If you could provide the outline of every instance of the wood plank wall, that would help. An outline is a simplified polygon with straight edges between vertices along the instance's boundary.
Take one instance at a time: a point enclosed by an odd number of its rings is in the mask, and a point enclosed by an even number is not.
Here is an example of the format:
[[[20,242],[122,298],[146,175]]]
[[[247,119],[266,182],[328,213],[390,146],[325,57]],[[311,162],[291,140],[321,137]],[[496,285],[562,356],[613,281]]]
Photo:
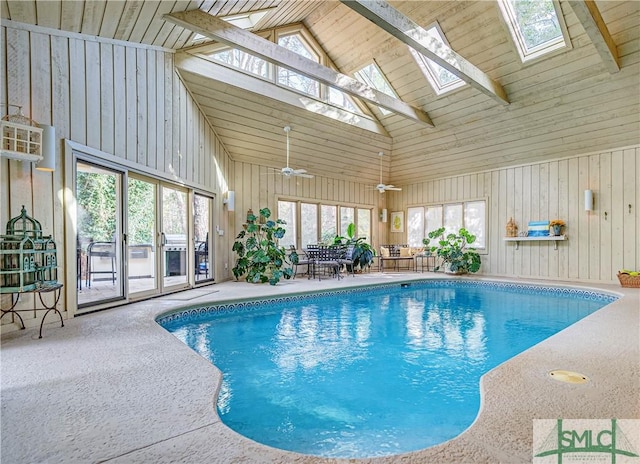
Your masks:
[[[56,170],[52,173],[37,171],[31,163],[0,159],[0,223],[3,227],[10,218],[19,214],[22,205],[41,222],[45,234],[53,234],[59,249],[59,279],[64,278],[65,256],[74,256],[63,248],[65,228],[62,192],[67,184],[64,179],[63,142],[65,138],[112,155],[114,163],[122,159],[136,164],[141,172],[159,172],[180,182],[214,194],[220,194],[226,191],[233,168],[226,150],[174,70],[172,53],[148,46],[138,46],[72,33],[68,33],[6,21],[0,29],[0,65],[3,84],[0,88],[0,102],[22,105],[24,114],[40,123],[53,125],[56,130]],[[216,239],[216,276],[226,277],[223,263],[229,260],[229,240],[227,236]],[[221,215],[214,220],[223,229],[227,227],[227,215]],[[215,215],[222,211],[222,195],[216,195]],[[32,307],[34,298],[24,298],[23,307]],[[65,282],[68,291],[74,291],[75,282]],[[6,115],[7,107],[3,104],[0,117]],[[64,298],[58,307],[65,309]]]
[[[305,200],[327,204],[336,204],[373,209],[372,222],[372,236],[375,244],[384,232],[383,227],[377,218],[380,205],[384,204],[378,191],[370,184],[334,179],[328,177],[316,176],[310,179],[301,177],[285,178],[276,169],[256,164],[237,161],[234,164],[234,174],[233,183],[235,191],[235,213],[233,222],[235,230],[231,231],[234,237],[242,230],[242,225],[245,221],[247,210],[251,208],[256,214],[260,208],[268,207],[277,217],[277,200]]]
[[[481,273],[486,275],[614,283],[618,282],[616,275],[619,269],[640,269],[640,145],[546,162],[493,170],[406,185],[391,197],[393,210],[405,211],[408,207],[486,197],[488,210],[488,254],[483,256]],[[514,244],[503,242],[506,223],[512,216],[521,230],[526,230],[529,221],[562,218],[566,223],[567,242],[558,242],[558,250],[554,250],[553,242],[522,242],[516,251]],[[587,188],[594,191],[594,209],[590,212],[584,211],[584,192]]]

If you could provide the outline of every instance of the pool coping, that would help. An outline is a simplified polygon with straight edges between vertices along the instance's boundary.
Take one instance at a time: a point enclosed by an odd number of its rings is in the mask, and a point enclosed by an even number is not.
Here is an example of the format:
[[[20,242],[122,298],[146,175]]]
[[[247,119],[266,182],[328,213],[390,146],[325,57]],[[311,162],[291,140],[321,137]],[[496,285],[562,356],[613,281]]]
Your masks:
[[[228,294],[261,293],[260,297],[293,293],[286,285],[275,289],[234,282],[215,284],[216,293],[187,302],[171,295],[69,320],[62,329],[47,325],[43,340],[33,340],[33,329],[2,336],[2,455],[17,462],[217,462],[322,463],[353,462],[371,463],[476,462],[531,462],[532,418],[640,418],[639,351],[640,290],[604,285],[471,276],[466,279],[588,289],[622,297],[489,371],[480,380],[482,396],[480,411],[474,423],[457,438],[424,450],[386,457],[363,459],[328,459],[279,450],[253,442],[224,426],[215,412],[215,401],[220,385],[220,372],[154,321],[170,309],[229,300]],[[423,280],[424,275],[373,275],[369,278],[345,278],[339,282],[305,283],[309,288],[367,286],[374,282]],[[591,382],[581,385],[569,385],[550,379],[547,372],[559,368],[586,373]],[[50,427],[63,419],[63,424],[87,423],[81,431],[72,426]],[[623,378],[617,375],[621,370],[628,374]],[[27,450],[21,443],[34,444]]]

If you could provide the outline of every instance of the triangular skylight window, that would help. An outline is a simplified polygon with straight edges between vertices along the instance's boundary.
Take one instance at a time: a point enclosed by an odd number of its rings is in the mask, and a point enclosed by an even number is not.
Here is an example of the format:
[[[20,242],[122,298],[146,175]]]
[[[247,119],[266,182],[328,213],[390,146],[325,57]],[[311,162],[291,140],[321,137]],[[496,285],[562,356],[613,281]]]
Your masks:
[[[365,84],[392,97],[399,99],[398,95],[391,86],[389,82],[380,69],[375,63],[372,63],[354,72],[356,78]],[[391,112],[383,108],[379,108],[383,115],[391,114]]]
[[[219,44],[215,44],[205,48],[203,55],[218,62],[268,80],[311,96],[320,100],[345,109],[350,112],[362,115],[364,113],[351,96],[338,89],[322,84],[316,80],[290,70],[276,66],[259,57],[246,52]],[[277,43],[291,51],[321,64],[328,58],[317,44],[312,45],[304,30],[298,29],[295,33],[290,26],[285,34],[276,34]],[[328,66],[334,66],[330,62]]]
[[[209,54],[207,55],[215,60],[230,66],[237,68],[264,78],[269,78],[269,73],[271,68],[268,62],[254,55],[252,55],[241,50],[226,47]]]
[[[552,0],[498,0],[498,4],[512,37],[522,61],[527,61],[556,50],[570,47],[570,43],[560,8],[557,2]]]
[[[250,30],[254,28],[259,21],[271,11],[275,9],[273,8],[267,9],[259,10],[222,17],[220,18],[238,27],[246,30]]]
[[[409,50],[420,68],[437,95],[440,95],[460,87],[466,83],[463,80],[415,50],[409,46]],[[428,34],[434,39],[449,47],[449,44],[437,23],[435,23],[430,26],[425,28]],[[447,59],[450,64],[456,65],[455,58]]]

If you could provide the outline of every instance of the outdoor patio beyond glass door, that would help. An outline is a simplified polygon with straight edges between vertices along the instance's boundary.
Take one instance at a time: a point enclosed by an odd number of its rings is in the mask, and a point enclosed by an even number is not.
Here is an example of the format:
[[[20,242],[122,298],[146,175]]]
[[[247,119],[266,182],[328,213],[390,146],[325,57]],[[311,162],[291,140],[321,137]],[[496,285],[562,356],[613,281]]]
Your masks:
[[[134,295],[153,294],[158,292],[157,269],[156,228],[157,184],[133,177],[128,177],[127,235],[128,281],[128,295]]]
[[[122,255],[122,185],[123,173],[81,161],[76,163],[77,235],[76,239],[77,295],[79,308],[92,306],[124,298],[124,289],[122,275],[123,264]]]
[[[194,263],[195,283],[213,279],[212,254],[213,249],[211,242],[212,237],[210,233],[211,225],[213,202],[213,198],[195,193],[194,198]]]
[[[188,231],[188,196],[186,190],[164,185],[160,188],[162,192],[162,218],[160,237],[160,243],[162,251],[163,267],[163,290],[180,288],[188,286],[188,276],[187,271],[192,260],[191,253],[187,251],[191,249]]]

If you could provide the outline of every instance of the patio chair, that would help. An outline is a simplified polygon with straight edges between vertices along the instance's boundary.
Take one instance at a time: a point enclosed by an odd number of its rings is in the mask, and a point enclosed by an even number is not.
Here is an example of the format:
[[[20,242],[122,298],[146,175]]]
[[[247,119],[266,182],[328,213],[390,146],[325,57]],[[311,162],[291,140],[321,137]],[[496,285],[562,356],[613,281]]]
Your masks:
[[[339,257],[338,261],[340,265],[345,265],[347,273],[351,272],[352,276],[356,277],[355,276],[355,266],[353,258],[353,254],[355,249],[354,245],[348,245],[345,249],[344,247],[342,252],[340,257]]]
[[[91,287],[91,282],[94,274],[111,274],[112,285],[115,284],[116,271],[116,267],[115,263],[116,259],[116,255],[115,242],[99,242],[98,241],[89,243],[87,250],[87,264],[86,283],[87,287]],[[102,270],[94,270],[93,258],[110,258],[110,269]]]
[[[298,253],[294,245],[290,245],[290,255],[295,252],[297,259],[294,261],[292,258],[293,274],[293,280],[298,272],[298,266],[306,266],[306,274],[309,275],[309,268],[311,261],[308,256],[305,250],[302,250],[302,253]]]

